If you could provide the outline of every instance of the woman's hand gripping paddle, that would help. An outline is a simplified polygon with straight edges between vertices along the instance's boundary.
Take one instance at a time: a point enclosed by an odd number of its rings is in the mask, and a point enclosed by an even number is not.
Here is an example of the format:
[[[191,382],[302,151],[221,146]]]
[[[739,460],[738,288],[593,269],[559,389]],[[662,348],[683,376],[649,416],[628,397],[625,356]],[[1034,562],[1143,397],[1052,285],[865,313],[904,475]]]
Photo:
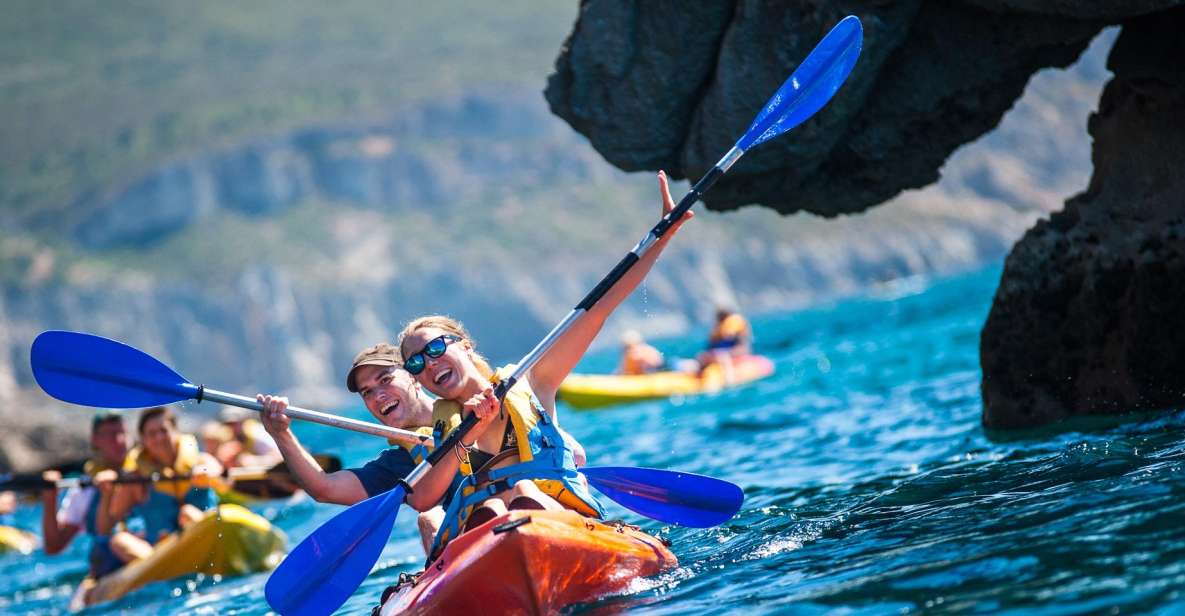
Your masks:
[[[849,75],[859,55],[862,43],[862,28],[857,17],[849,16],[840,21],[822,40],[766,104],[745,133],[729,151],[600,283],[517,365],[513,374],[498,385],[502,395],[536,362],[581,314],[591,308],[676,221],[750,148],[781,135],[809,118],[830,100]],[[386,543],[405,490],[402,486],[357,504],[330,520],[302,542],[270,577],[265,594],[271,607],[281,614],[332,614],[366,578]],[[682,489],[672,486],[647,492],[638,485],[654,486],[654,469],[638,469],[639,473],[614,471],[598,474],[605,494],[643,515],[671,515],[676,519],[694,520],[696,515],[680,516],[672,512],[700,511],[699,495],[710,495],[713,489],[697,490],[681,501],[671,497]],[[418,479],[477,422],[471,414],[405,480],[412,487]],[[712,516],[701,517],[702,522],[724,521],[732,504]],[[736,493],[725,487],[726,501],[737,504]]]

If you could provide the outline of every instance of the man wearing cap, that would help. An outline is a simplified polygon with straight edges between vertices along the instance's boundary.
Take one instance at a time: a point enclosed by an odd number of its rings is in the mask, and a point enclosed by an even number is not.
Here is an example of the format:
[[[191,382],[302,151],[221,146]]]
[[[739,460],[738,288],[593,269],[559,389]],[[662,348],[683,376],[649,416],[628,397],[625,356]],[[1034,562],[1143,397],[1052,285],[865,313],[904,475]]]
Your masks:
[[[395,446],[382,451],[378,457],[361,466],[327,474],[300,444],[290,427],[290,419],[283,413],[289,404],[287,398],[260,394],[256,399],[265,406],[261,416],[266,431],[271,434],[289,468],[305,490],[317,501],[351,505],[394,488],[416,465],[411,448]],[[383,342],[363,350],[355,357],[346,378],[347,389],[359,395],[370,413],[380,422],[391,427],[417,431],[431,436],[432,402],[411,376],[400,368],[399,349]],[[418,523],[427,549],[436,533],[443,512],[439,507],[420,514]]]
[[[91,576],[100,577],[121,567],[123,563],[110,548],[110,537],[97,534],[96,523],[100,500],[97,488],[87,486],[67,489],[61,508],[58,508],[58,491],[55,486],[42,491],[42,528],[45,553],[52,555],[63,551],[82,529],[93,538],[89,556]],[[85,465],[85,472],[91,477],[103,470],[117,470],[122,467],[129,450],[126,429],[120,415],[113,413],[100,413],[93,417],[90,441],[95,455]],[[42,475],[45,480],[55,482],[61,479],[61,473],[57,471],[47,471]]]

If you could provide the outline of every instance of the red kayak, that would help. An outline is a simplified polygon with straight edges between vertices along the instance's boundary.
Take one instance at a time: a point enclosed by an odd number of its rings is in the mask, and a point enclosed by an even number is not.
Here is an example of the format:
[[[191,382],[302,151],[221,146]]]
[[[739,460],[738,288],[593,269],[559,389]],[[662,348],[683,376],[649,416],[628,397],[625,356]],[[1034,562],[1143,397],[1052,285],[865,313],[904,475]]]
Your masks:
[[[676,566],[678,561],[662,541],[628,525],[606,524],[571,511],[527,511],[515,510],[494,519],[449,543],[442,555],[417,577],[405,576],[384,599],[380,614],[551,614],[567,606],[622,591],[635,578],[654,575]]]

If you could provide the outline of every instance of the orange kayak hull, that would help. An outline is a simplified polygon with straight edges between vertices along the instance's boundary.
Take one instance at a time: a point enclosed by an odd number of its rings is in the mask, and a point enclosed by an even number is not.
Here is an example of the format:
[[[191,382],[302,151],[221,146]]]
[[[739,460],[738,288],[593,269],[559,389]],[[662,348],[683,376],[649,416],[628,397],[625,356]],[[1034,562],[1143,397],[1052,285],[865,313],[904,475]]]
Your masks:
[[[676,566],[678,561],[659,539],[632,528],[605,524],[570,511],[512,511],[458,537],[447,546],[443,554],[414,583],[401,586],[382,604],[381,614],[444,614],[448,613],[549,614],[568,606],[625,590],[635,578],[654,575]]]

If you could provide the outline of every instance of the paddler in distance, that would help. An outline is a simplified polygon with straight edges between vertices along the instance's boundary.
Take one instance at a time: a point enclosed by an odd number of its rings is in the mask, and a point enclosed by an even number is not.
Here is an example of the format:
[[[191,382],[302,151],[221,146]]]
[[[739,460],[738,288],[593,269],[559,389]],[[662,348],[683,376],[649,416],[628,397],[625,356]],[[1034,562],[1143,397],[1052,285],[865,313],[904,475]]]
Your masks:
[[[622,350],[622,355],[618,370],[619,375],[639,375],[651,373],[662,369],[665,364],[664,356],[654,347],[646,343],[639,332],[635,330],[628,330],[621,336]]]
[[[212,452],[222,465],[227,468],[254,467],[267,468],[278,464],[282,459],[280,451],[274,440],[256,417],[257,413],[250,410],[232,406],[223,406],[219,413],[220,425],[228,429],[229,437]]]
[[[119,568],[125,563],[111,549],[109,535],[98,533],[96,523],[101,500],[99,490],[92,486],[67,488],[59,509],[58,504],[58,488],[51,487],[41,492],[42,510],[42,529],[44,549],[48,555],[61,553],[81,530],[92,537],[88,556],[90,576],[98,578]],[[84,473],[92,478],[101,471],[121,469],[128,452],[128,437],[122,417],[115,413],[97,413],[92,420],[90,442],[94,454],[84,465]],[[63,477],[59,471],[51,470],[42,474],[44,480],[55,483]]]
[[[424,446],[391,441],[392,446],[361,467],[326,473],[300,444],[290,427],[290,419],[283,413],[289,403],[287,397],[262,395],[256,397],[265,407],[261,416],[265,429],[271,434],[290,470],[301,486],[317,501],[347,505],[351,505],[394,488],[429,452]],[[431,437],[432,402],[408,373],[399,368],[398,350],[390,344],[380,343],[357,353],[346,378],[347,389],[359,395],[367,409],[376,420],[391,427],[416,431]],[[422,512],[417,521],[426,551],[435,535],[443,514],[441,507]]]
[[[614,309],[636,288],[678,230],[692,215],[689,211],[589,310],[578,317],[508,393],[500,405],[491,384],[509,373],[508,366],[495,372],[478,353],[471,337],[457,321],[443,316],[421,317],[406,325],[399,339],[404,369],[414,375],[419,383],[440,399],[434,404],[433,419],[443,430],[451,430],[469,413],[480,418],[452,455],[445,455],[420,479],[405,501],[421,512],[447,499],[445,519],[429,557],[435,556],[446,543],[463,532],[512,509],[571,509],[588,516],[602,517],[603,511],[574,462],[579,444],[559,431],[555,400],[558,387],[581,358]],[[664,215],[674,208],[664,172],[658,175]],[[462,483],[450,493],[449,488],[460,473]]]
[[[735,381],[733,370],[733,358],[751,354],[752,334],[751,326],[745,318],[734,309],[720,304],[716,309],[714,325],[709,335],[707,348],[696,357],[699,364],[699,375],[703,375],[704,369],[713,364],[719,365],[727,385]]]
[[[163,479],[152,483],[114,483],[118,475],[114,470],[105,470],[95,475],[95,482],[102,497],[95,525],[100,535],[114,532],[110,542],[112,550],[122,562],[150,556],[154,545],[170,534],[180,531],[202,519],[206,511],[217,506],[218,499],[208,480],[222,475],[222,467],[212,455],[199,451],[196,437],[179,431],[175,416],[169,407],[158,406],[146,409],[140,413],[137,424],[139,444],[129,452],[121,468],[125,473],[142,477],[158,475]],[[132,517],[142,518],[144,525],[144,537],[114,528]]]

